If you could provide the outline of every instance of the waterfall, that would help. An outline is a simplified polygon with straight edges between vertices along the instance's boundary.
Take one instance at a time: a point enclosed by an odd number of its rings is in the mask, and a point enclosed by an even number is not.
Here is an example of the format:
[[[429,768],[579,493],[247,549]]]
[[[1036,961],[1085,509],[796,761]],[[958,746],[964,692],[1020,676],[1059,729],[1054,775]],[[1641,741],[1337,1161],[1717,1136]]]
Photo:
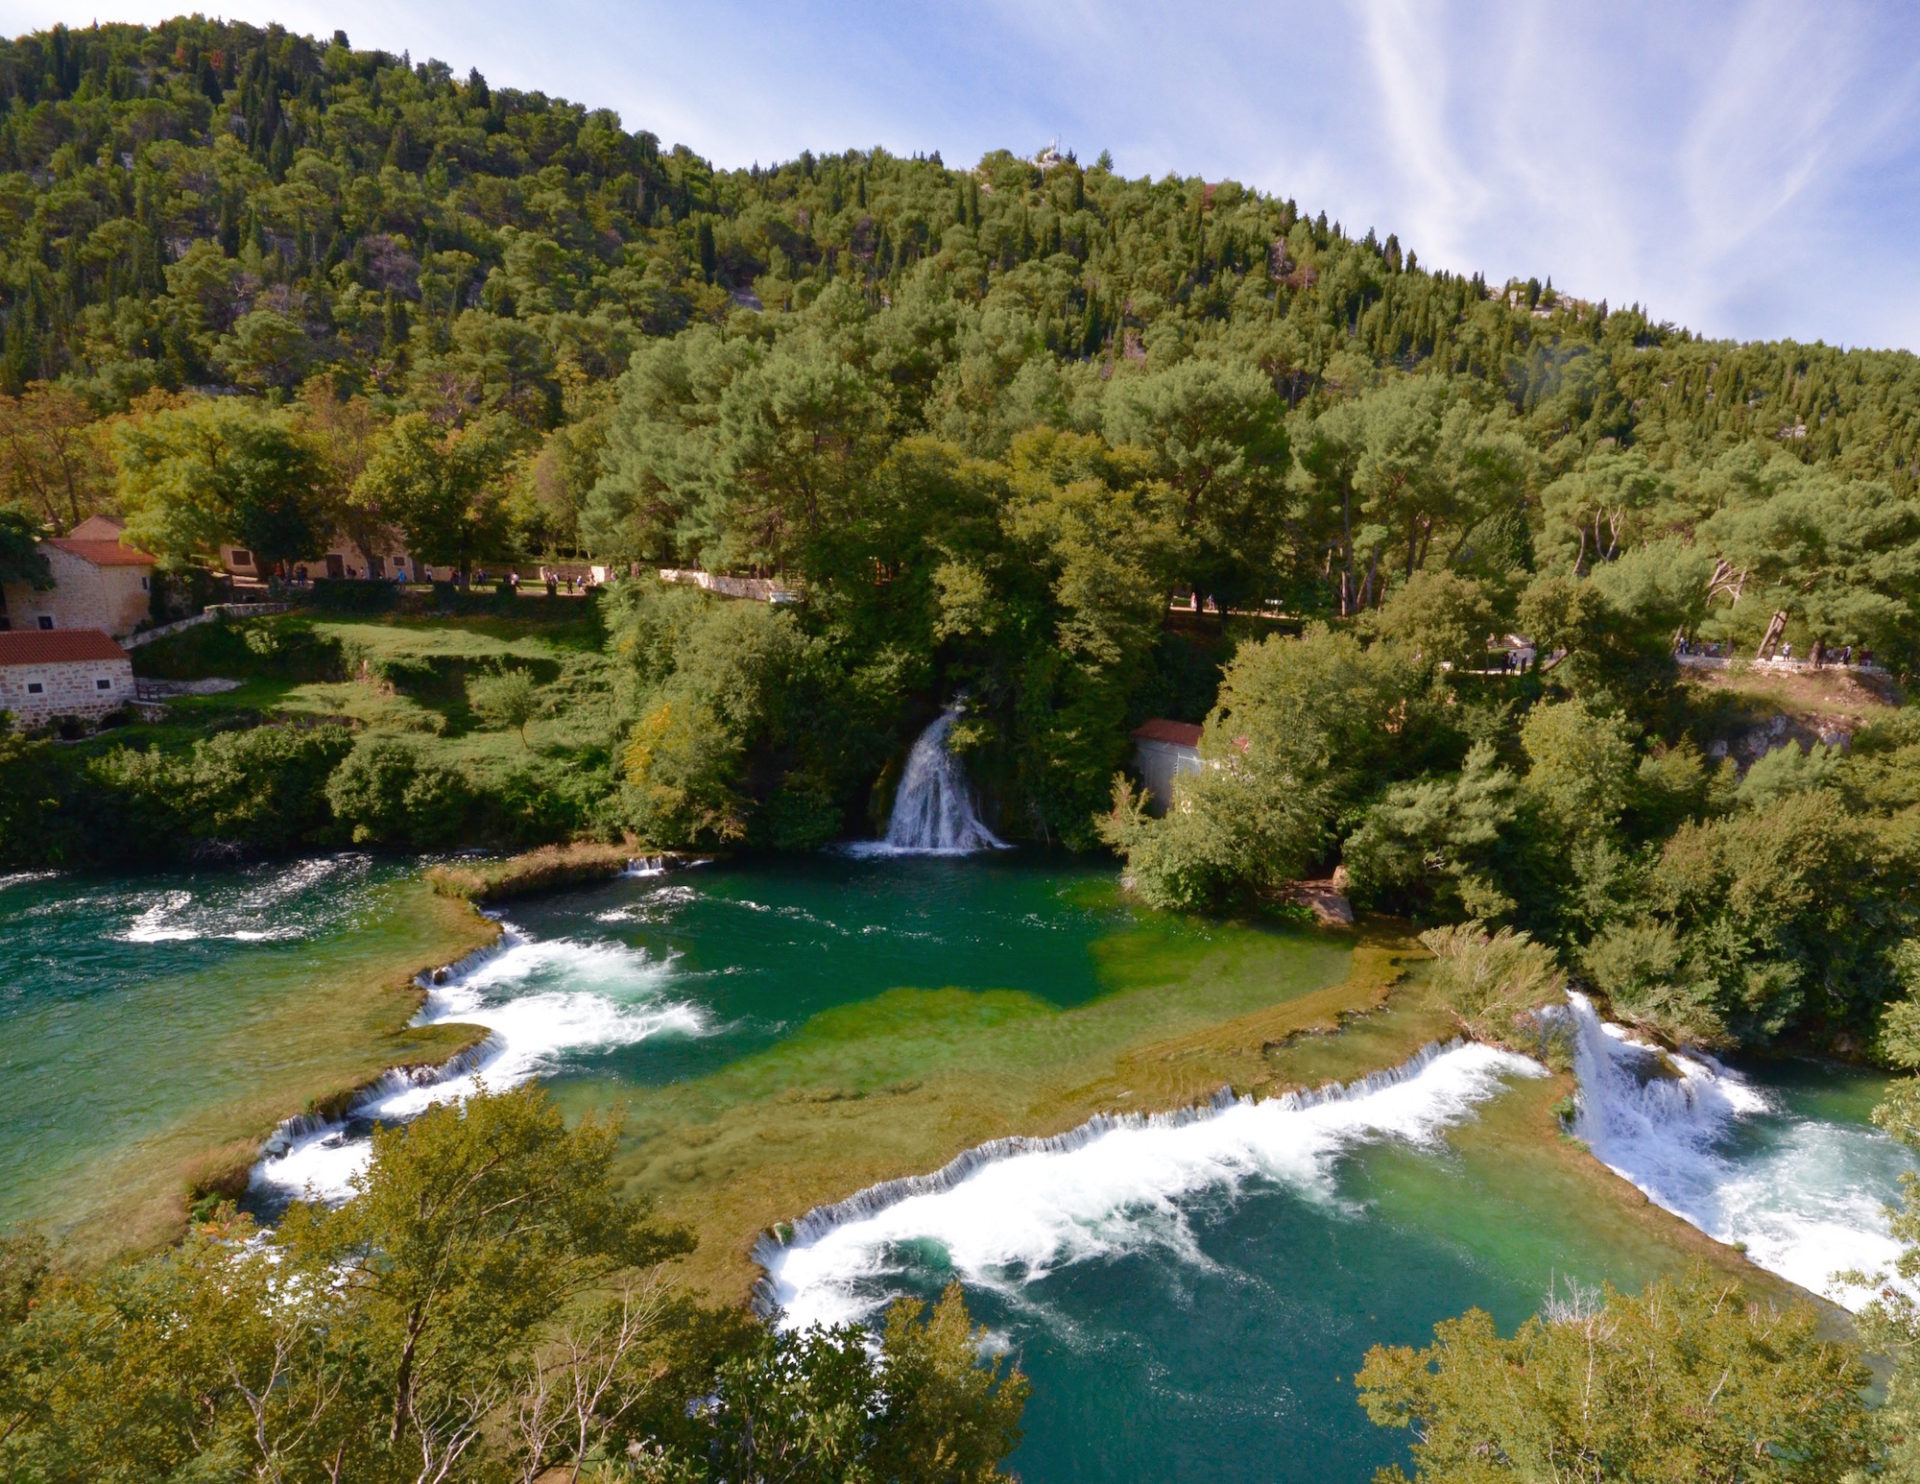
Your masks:
[[[1258,1099],[1223,1088],[1204,1102],[1162,1113],[1101,1113],[1057,1136],[1005,1136],[969,1149],[936,1171],[881,1182],[762,1234],[752,1255],[763,1270],[753,1300],[762,1315],[782,1313],[788,1325],[859,1318],[865,1309],[856,1292],[889,1267],[887,1252],[901,1242],[936,1240],[960,1271],[981,1282],[1010,1267],[1034,1274],[1056,1265],[1166,1238],[1182,1251],[1180,1198],[1263,1175],[1332,1200],[1329,1167],[1353,1144],[1388,1137],[1427,1144],[1514,1076],[1545,1076],[1545,1068],[1511,1053],[1459,1040],[1424,1047],[1406,1063],[1359,1079]]]
[[[305,1197],[336,1203],[352,1198],[354,1178],[369,1162],[373,1128],[405,1123],[438,1104],[463,1101],[483,1084],[497,1091],[549,1073],[570,1052],[628,1045],[660,1035],[702,1036],[714,1029],[703,1008],[667,996],[673,958],[657,959],[617,941],[532,940],[503,920],[500,938],[454,962],[415,977],[427,999],[411,1024],[465,1024],[485,1029],[483,1039],[439,1066],[390,1069],[358,1091],[338,1117],[303,1115],[284,1121],[264,1145],[249,1177],[250,1201],[256,1211],[274,1218],[289,1201]],[[658,857],[652,862],[635,862],[629,874],[654,875],[669,863]]]
[[[1631,1037],[1623,1028],[1604,1023],[1586,996],[1576,993],[1569,996],[1575,1031],[1575,1064],[1581,1092],[1574,1132],[1605,1162],[1664,1205],[1654,1188],[1672,1191],[1677,1200],[1683,1188],[1713,1184],[1717,1146],[1731,1134],[1739,1117],[1765,1112],[1768,1101],[1738,1076],[1704,1053],[1669,1053]]]
[[[990,848],[1008,848],[978,818],[973,793],[962,763],[948,748],[948,735],[962,708],[958,703],[949,707],[924,730],[912,747],[898,787],[886,835],[879,848],[887,854],[967,854]]]
[[[1603,1022],[1585,995],[1569,994],[1579,1095],[1573,1131],[1601,1162],[1642,1191],[1651,1201],[1724,1243],[1740,1245],[1755,1264],[1849,1307],[1860,1307],[1873,1293],[1833,1283],[1835,1272],[1889,1269],[1899,1250],[1890,1233],[1883,1203],[1897,1198],[1899,1173],[1912,1165],[1887,1136],[1870,1127],[1794,1112],[1752,1085],[1745,1077],[1700,1051],[1669,1052],[1634,1038],[1624,1028]]]

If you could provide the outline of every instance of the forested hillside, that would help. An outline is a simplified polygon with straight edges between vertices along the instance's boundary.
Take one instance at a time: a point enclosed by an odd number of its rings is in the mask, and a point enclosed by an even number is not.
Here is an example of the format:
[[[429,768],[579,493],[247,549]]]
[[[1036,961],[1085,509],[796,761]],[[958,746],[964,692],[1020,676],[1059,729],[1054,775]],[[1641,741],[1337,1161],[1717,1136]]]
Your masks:
[[[21,735],[0,712],[0,867],[202,866],[340,847],[413,852],[591,836],[658,848],[797,851],[881,829],[912,740],[959,697],[948,742],[1007,840],[1114,852],[1127,890],[1150,906],[1270,920],[1295,908],[1301,881],[1416,925],[1433,956],[1409,981],[1470,1034],[1566,1066],[1568,985],[1667,1043],[1920,1065],[1920,720],[1899,701],[1920,659],[1920,359],[1899,351],[1706,341],[1602,295],[1430,270],[1390,231],[1225,181],[1128,179],[1111,159],[996,152],[973,164],[852,150],[727,171],[586,104],[501,88],[455,66],[199,17],[0,40],[0,582],[45,581],[35,542],[107,513],[161,562],[156,618],[209,595],[225,542],[283,576],[341,535],[372,558],[391,533],[440,583],[318,582],[289,614],[195,628],[137,651],[142,676],[238,683],[142,719]],[[381,1135],[360,1202],[283,1226],[285,1266],[230,1263],[225,1225],[101,1284],[55,1281],[33,1241],[0,1241],[0,1455],[42,1479],[123,1475],[130,1428],[171,1468],[321,1477],[492,1477],[484,1453],[526,1476],[632,1438],[595,1478],[817,1477],[991,1478],[1017,1438],[1024,1377],[988,1368],[957,1300],[895,1311],[873,1354],[858,1331],[796,1338],[631,1291],[605,1309],[609,1274],[685,1246],[610,1183],[612,1132],[517,1093]],[[1508,1347],[1484,1315],[1442,1328],[1437,1351],[1374,1350],[1359,1378],[1376,1421],[1417,1426],[1420,1478],[1526,1457],[1572,1459],[1577,1473],[1829,1479],[1852,1465],[1912,1469],[1920,1308],[1886,1286],[1865,1331],[1894,1360],[1886,1407],[1869,1421],[1854,1353],[1700,1280],[1531,1322]],[[1132,728],[1153,716],[1203,723],[1200,765],[1151,808],[1130,768]],[[1820,698],[1837,654],[1856,710],[1833,744],[1797,745],[1763,684]],[[623,573],[588,597],[447,578],[564,558]],[[472,1191],[535,1188],[422,1229],[393,1215],[440,1169]],[[653,577],[662,565],[778,578],[781,603],[730,602]],[[1879,1118],[1920,1148],[1920,1080],[1907,1081]],[[1777,644],[1814,658],[1813,673],[1747,670]],[[1489,1412],[1487,1364],[1537,1377]],[[1898,1217],[1904,1276],[1920,1274],[1920,1210]],[[1624,1402],[1589,1426],[1595,1363]],[[562,1443],[551,1398],[571,1387],[577,1438]]]
[[[587,107],[332,41],[195,19],[37,34],[0,46],[0,474],[17,535],[111,510],[173,569],[203,564],[221,539],[290,562],[335,528],[365,541],[392,526],[424,560],[460,567],[560,555],[780,574],[805,600],[781,611],[629,583],[600,605],[621,687],[605,745],[571,753],[568,828],[631,829],[658,843],[796,848],[872,827],[907,741],[951,695],[972,698],[952,736],[1009,835],[1122,849],[1139,890],[1170,904],[1223,906],[1343,862],[1373,905],[1528,929],[1569,950],[1626,1009],[1714,1038],[1763,1038],[1794,1022],[1859,1026],[1894,982],[1883,953],[1906,929],[1889,895],[1908,869],[1906,733],[1890,722],[1849,760],[1716,771],[1672,656],[1676,642],[1854,647],[1905,671],[1920,647],[1920,501],[1914,468],[1920,365],[1909,353],[1702,342],[1637,310],[1421,268],[1414,247],[1228,182],[1127,180],[1109,161],[996,153],[969,167],[856,151],[728,172]],[[1109,800],[1134,724],[1152,714],[1209,720],[1210,771],[1165,824]],[[141,777],[172,798],[179,779],[123,750],[91,766],[106,818]],[[1742,896],[1718,879],[1742,851],[1773,869],[1796,809],[1797,875]],[[1536,642],[1547,672],[1491,678],[1488,638],[1517,631]],[[1857,908],[1867,929],[1830,943],[1818,924]],[[317,801],[307,845],[345,828]]]

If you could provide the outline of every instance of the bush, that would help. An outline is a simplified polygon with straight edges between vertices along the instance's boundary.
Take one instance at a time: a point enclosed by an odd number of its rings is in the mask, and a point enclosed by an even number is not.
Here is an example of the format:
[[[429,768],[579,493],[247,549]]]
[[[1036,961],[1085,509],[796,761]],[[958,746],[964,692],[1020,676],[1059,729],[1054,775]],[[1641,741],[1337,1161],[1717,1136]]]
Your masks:
[[[47,742],[28,740],[0,725],[0,864],[13,868],[68,864],[78,848],[73,812],[61,808],[61,799],[73,796],[71,777],[62,769],[57,751]],[[11,714],[0,712],[0,723],[4,723]]]
[[[1725,1279],[1699,1269],[1684,1280],[1660,1279],[1639,1295],[1574,1290],[1522,1324],[1511,1339],[1500,1339],[1491,1317],[1479,1309],[1437,1325],[1432,1347],[1374,1346],[1355,1379],[1369,1417],[1380,1426],[1414,1429],[1413,1460],[1421,1483],[1495,1479],[1748,1480],[1803,1484],[1869,1476],[1859,1470],[1874,1457],[1874,1420],[1864,1397],[1869,1376],[1856,1343],[1824,1339],[1822,1317],[1807,1303],[1780,1312],[1752,1300]],[[1405,1479],[1397,1468],[1378,1478]]]
[[[526,770],[516,770],[490,789],[484,799],[488,835],[505,845],[526,846],[564,840],[585,829],[590,811],[582,789],[570,786],[572,775],[549,779]],[[604,773],[589,778],[590,794],[596,798],[605,788]]]
[[[1489,937],[1479,923],[1471,922],[1423,932],[1421,941],[1436,957],[1431,976],[1437,989],[1467,1030],[1478,1039],[1504,1045],[1514,1041],[1517,1023],[1531,1011],[1564,1001],[1564,980],[1552,949],[1533,941],[1529,934],[1504,928]]]
[[[76,762],[79,776],[64,785],[63,833],[72,830],[63,849],[83,860],[138,864],[190,859],[210,846],[247,853],[281,853],[319,845],[330,836],[332,817],[325,789],[331,774],[352,748],[350,734],[340,725],[312,727],[266,726],[234,729],[199,739],[185,752],[118,747]]]
[[[448,768],[425,761],[409,743],[384,738],[364,743],[341,762],[327,782],[326,796],[337,824],[354,842],[401,848],[429,848],[458,843],[473,811],[474,798],[462,779]]]
[[[476,678],[467,685],[468,702],[472,709],[493,727],[515,730],[526,747],[526,725],[538,714],[540,706],[533,677],[523,669],[512,669]]]
[[[250,848],[281,853],[319,841],[332,819],[326,789],[330,775],[353,749],[351,734],[340,724],[309,728],[269,726],[223,733],[195,744],[191,768],[192,832],[199,837],[234,841]]]

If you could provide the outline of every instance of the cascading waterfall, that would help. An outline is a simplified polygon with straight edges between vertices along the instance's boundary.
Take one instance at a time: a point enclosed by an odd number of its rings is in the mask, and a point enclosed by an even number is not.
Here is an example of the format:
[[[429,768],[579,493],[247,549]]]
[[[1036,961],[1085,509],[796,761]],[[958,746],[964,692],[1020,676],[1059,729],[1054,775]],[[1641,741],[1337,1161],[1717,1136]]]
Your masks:
[[[1224,1089],[1204,1103],[1162,1114],[1102,1114],[1056,1137],[1003,1137],[968,1150],[939,1170],[877,1184],[762,1236],[752,1255],[765,1271],[755,1290],[755,1307],[791,1326],[857,1319],[884,1300],[872,1284],[891,1270],[900,1245],[932,1240],[967,1281],[998,1284],[1013,1270],[1030,1277],[1077,1260],[1157,1241],[1192,1255],[1180,1199],[1260,1174],[1330,1201],[1332,1162],[1356,1143],[1384,1137],[1426,1143],[1499,1091],[1507,1078],[1545,1075],[1545,1069],[1528,1059],[1478,1043],[1429,1044],[1405,1064],[1347,1083],[1255,1100]]]
[[[1853,1308],[1869,1300],[1871,1291],[1834,1284],[1836,1272],[1888,1270],[1897,1254],[1883,1206],[1898,1194],[1898,1175],[1909,1163],[1889,1138],[1874,1129],[1793,1114],[1704,1052],[1665,1052],[1602,1020],[1587,997],[1572,993],[1570,1004],[1580,1095],[1573,1130],[1602,1162],[1656,1203],[1722,1242],[1741,1245],[1755,1264]]]
[[[1569,996],[1575,1031],[1575,1063],[1581,1091],[1574,1132],[1603,1160],[1659,1201],[1654,1188],[1669,1192],[1674,1200],[1689,1200],[1712,1187],[1718,1162],[1715,1151],[1741,1116],[1765,1112],[1768,1101],[1738,1076],[1704,1054],[1669,1053],[1631,1037],[1624,1029],[1604,1023],[1586,996],[1576,993]]]
[[[290,1199],[308,1196],[335,1203],[351,1197],[354,1178],[369,1160],[372,1128],[406,1122],[439,1103],[462,1101],[483,1083],[497,1091],[543,1074],[569,1052],[632,1044],[658,1035],[703,1036],[713,1029],[701,1007],[663,996],[672,963],[615,942],[529,939],[505,922],[498,942],[415,980],[428,996],[413,1024],[462,1023],[486,1028],[483,1040],[438,1067],[391,1069],[359,1092],[339,1118],[303,1116],[286,1121],[265,1144],[249,1178],[255,1207],[271,1216]]]
[[[1008,848],[978,818],[975,799],[962,762],[949,750],[948,735],[962,708],[958,703],[947,708],[914,742],[899,784],[885,839],[881,843],[888,854],[966,854],[992,848]]]

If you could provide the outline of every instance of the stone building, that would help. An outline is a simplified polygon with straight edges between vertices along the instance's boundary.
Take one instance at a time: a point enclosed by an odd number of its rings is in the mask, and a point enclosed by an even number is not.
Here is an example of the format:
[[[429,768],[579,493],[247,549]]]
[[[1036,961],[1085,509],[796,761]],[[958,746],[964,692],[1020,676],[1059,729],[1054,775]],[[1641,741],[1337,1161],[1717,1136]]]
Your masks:
[[[43,541],[38,548],[47,560],[54,586],[41,591],[24,582],[7,583],[0,590],[0,630],[97,630],[115,636],[129,635],[150,616],[151,590],[156,558],[113,539],[84,539],[70,536]]]
[[[304,572],[307,578],[359,578],[420,580],[421,568],[407,551],[398,533],[388,531],[382,540],[375,542],[375,551],[371,559],[343,533],[336,533],[325,552],[291,564],[290,573]],[[263,581],[271,575],[253,551],[230,544],[220,546],[221,566],[233,577]]]
[[[1149,811],[1156,815],[1163,814],[1172,798],[1175,779],[1183,773],[1196,773],[1203,767],[1199,749],[1202,733],[1201,725],[1153,717],[1133,731],[1135,767],[1150,794]]]
[[[130,658],[110,636],[96,629],[31,629],[0,632],[0,711],[10,712],[18,726],[29,729],[60,717],[93,717],[135,701],[136,687]]]

